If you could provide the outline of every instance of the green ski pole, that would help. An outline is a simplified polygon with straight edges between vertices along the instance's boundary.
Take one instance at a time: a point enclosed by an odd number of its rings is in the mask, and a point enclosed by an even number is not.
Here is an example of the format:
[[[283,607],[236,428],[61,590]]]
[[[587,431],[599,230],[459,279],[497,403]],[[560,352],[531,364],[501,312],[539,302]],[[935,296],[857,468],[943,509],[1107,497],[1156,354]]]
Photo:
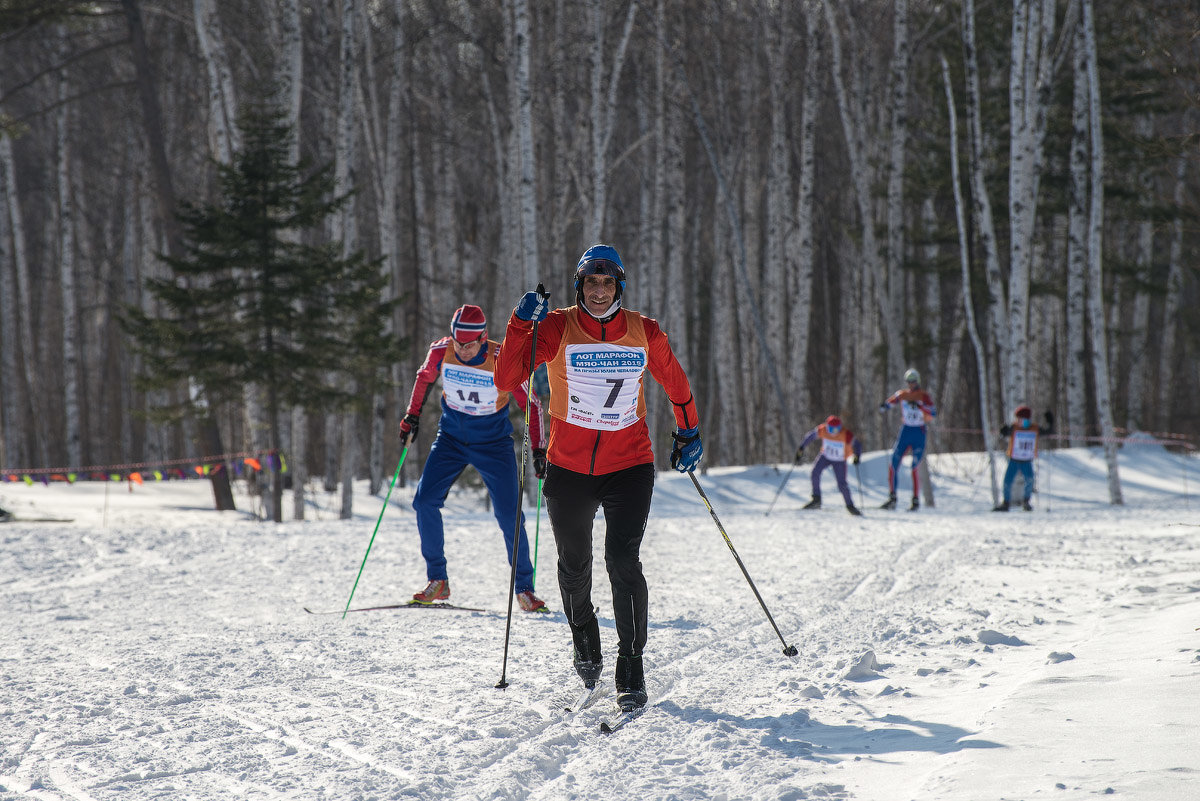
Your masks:
[[[406,441],[380,511],[378,519],[353,586],[342,616],[344,620],[349,610],[355,592],[380,525],[389,500],[410,445]]]
[[[536,588],[537,562],[538,545],[540,537],[540,513],[542,505],[542,488],[544,483],[544,479],[539,478],[539,486],[537,506],[537,517],[535,523],[535,547],[533,557],[533,577],[532,579],[534,588]]]

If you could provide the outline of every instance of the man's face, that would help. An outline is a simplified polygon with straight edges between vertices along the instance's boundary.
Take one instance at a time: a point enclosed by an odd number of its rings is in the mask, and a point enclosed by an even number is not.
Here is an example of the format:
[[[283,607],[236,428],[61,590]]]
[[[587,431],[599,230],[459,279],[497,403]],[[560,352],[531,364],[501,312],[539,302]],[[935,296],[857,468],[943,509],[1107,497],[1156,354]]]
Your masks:
[[[466,343],[462,343],[456,339],[453,340],[455,353],[457,357],[460,361],[469,361],[477,356],[484,342],[483,337]]]
[[[907,383],[908,388],[915,391],[918,387],[918,382],[915,380],[908,380]]]
[[[589,275],[584,277],[581,289],[586,309],[595,316],[601,316],[611,307],[615,299],[617,286],[615,277],[606,275]]]

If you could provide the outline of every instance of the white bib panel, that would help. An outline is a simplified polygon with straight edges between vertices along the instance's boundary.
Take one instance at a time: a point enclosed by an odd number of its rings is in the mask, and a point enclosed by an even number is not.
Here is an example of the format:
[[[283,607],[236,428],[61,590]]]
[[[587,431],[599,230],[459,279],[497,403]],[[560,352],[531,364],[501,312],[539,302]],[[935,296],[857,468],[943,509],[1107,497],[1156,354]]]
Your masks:
[[[447,406],[456,411],[473,416],[493,415],[497,410],[498,392],[494,382],[494,375],[488,371],[463,365],[442,363],[443,392]]]
[[[1037,435],[1037,432],[1030,430],[1017,430],[1013,432],[1012,453],[1012,458],[1016,460],[1025,461],[1029,461],[1034,459]]]
[[[575,425],[596,430],[621,430],[638,422],[638,407],[642,376],[647,364],[647,354],[644,348],[597,343],[567,345],[565,352],[565,368],[567,387],[567,421]]]

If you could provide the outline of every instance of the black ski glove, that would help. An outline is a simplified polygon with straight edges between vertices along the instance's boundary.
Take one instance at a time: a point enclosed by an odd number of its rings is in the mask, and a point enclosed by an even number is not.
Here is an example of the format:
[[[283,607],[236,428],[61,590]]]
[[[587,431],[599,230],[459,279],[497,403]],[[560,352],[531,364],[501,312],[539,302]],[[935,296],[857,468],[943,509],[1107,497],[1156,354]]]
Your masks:
[[[546,450],[542,448],[534,448],[532,451],[533,464],[535,475],[538,479],[545,479],[547,464]]]
[[[406,414],[402,420],[399,427],[401,442],[406,443],[416,438],[419,426],[419,415],[410,414]]]

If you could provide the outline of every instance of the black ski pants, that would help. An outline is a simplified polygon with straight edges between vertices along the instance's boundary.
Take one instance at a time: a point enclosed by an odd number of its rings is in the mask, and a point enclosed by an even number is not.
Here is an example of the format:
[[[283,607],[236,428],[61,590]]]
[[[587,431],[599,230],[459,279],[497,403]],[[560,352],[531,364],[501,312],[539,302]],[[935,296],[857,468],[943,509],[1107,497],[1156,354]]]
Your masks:
[[[647,635],[647,587],[640,560],[640,548],[650,508],[655,475],[653,464],[639,465],[603,475],[585,475],[550,464],[543,490],[558,552],[558,578],[563,608],[573,628],[584,626],[596,615],[592,600],[592,525],[597,510],[603,506],[606,526],[604,556],[612,591],[620,656],[642,655]]]

